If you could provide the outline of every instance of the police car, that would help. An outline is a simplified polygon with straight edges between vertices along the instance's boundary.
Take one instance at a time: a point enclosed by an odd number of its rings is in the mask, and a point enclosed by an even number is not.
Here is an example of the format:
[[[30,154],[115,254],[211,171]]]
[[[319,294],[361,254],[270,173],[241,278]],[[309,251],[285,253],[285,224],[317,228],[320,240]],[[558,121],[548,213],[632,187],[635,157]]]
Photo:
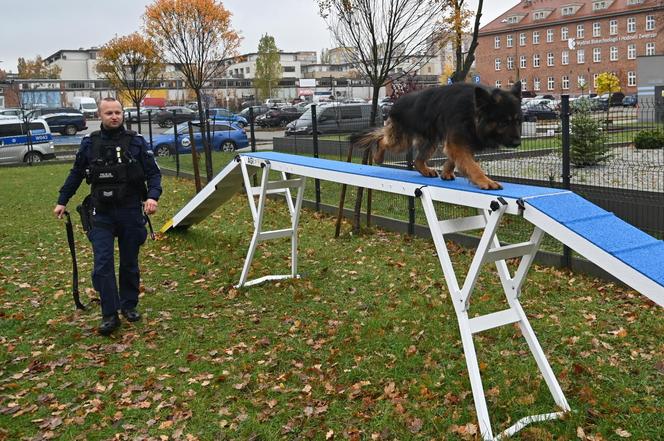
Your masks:
[[[23,120],[16,118],[10,119],[0,119],[0,163],[21,162],[40,162],[43,160],[55,158],[54,145],[51,132],[47,123],[42,119],[37,119],[31,120],[27,125]],[[28,132],[30,132],[30,138],[28,138]]]

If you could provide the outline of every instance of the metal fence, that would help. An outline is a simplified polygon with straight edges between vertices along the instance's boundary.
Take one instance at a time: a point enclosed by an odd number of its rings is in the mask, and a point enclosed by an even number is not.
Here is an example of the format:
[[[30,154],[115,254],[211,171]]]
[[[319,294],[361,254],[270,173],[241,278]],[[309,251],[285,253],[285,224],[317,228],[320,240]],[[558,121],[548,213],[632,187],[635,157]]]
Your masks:
[[[499,181],[570,189],[639,228],[659,238],[664,238],[664,109],[654,103],[641,103],[634,107],[609,106],[597,99],[581,105],[583,100],[569,102],[564,96],[554,119],[527,118],[522,127],[522,145],[514,149],[501,148],[475,154],[486,173]],[[335,111],[339,119],[333,122],[325,119],[323,131],[315,116],[307,129],[274,140],[274,150],[294,154],[318,156],[337,160],[358,162],[362,160],[363,151],[349,151],[349,133],[369,128],[369,120],[343,121],[343,111]],[[424,229],[426,221],[420,207],[411,198],[373,191],[371,199],[371,214],[404,223],[399,229],[410,232]],[[315,187],[310,186],[305,197],[318,207],[326,205],[329,211],[340,204],[340,186],[332,183],[317,182]],[[507,219],[503,231],[508,232],[500,239],[506,242],[524,240],[529,236],[531,227],[517,218]],[[412,168],[412,158],[406,153],[398,155],[387,153],[383,166]],[[441,219],[471,214],[467,209],[440,203],[437,208]],[[568,252],[558,243],[552,240],[543,245],[547,251],[569,256]],[[439,148],[429,164],[439,170],[445,158]],[[357,189],[349,189],[345,207],[354,206]],[[312,110],[314,114],[322,114],[320,108]],[[362,212],[367,213],[366,197]],[[655,141],[643,143],[642,139]]]

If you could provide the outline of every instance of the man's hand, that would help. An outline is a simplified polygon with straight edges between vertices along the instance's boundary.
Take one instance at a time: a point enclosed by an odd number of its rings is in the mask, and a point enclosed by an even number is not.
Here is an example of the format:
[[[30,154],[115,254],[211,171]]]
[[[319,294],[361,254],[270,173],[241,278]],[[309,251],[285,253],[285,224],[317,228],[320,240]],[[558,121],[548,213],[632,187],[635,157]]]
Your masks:
[[[57,204],[59,205],[56,205],[53,211],[54,215],[59,219],[63,219],[62,218],[66,209],[67,208],[63,205]]]
[[[152,199],[147,199],[144,203],[144,207],[143,207],[145,214],[150,215],[154,214],[157,211],[158,203],[156,200]]]

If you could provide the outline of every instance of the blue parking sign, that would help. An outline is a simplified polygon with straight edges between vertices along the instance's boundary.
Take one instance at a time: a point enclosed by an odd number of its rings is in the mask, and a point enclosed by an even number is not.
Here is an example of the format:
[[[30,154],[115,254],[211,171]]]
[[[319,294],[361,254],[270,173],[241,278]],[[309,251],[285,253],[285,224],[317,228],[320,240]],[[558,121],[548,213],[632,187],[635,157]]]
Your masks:
[[[479,84],[480,82],[480,77],[479,75],[475,75],[473,78],[474,83]]]
[[[447,81],[447,85],[449,85],[453,84],[453,81],[451,77],[448,77]]]

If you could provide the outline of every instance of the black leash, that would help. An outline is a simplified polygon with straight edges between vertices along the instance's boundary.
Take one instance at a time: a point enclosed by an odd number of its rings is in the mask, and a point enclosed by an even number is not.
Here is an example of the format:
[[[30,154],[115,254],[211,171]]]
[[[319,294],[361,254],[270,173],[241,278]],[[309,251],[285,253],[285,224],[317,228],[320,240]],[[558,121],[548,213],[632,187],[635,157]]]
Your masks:
[[[72,284],[72,293],[73,299],[77,309],[83,310],[87,310],[87,307],[81,303],[80,298],[78,286],[78,272],[76,255],[74,237],[73,226],[71,221],[69,212],[65,210],[64,214],[66,217],[66,226],[67,238],[72,258],[73,271],[72,275],[73,279]]]
[[[154,232],[152,224],[149,216],[144,212],[145,213],[143,213],[149,227],[150,232],[150,236],[153,241],[156,240],[156,236]]]

